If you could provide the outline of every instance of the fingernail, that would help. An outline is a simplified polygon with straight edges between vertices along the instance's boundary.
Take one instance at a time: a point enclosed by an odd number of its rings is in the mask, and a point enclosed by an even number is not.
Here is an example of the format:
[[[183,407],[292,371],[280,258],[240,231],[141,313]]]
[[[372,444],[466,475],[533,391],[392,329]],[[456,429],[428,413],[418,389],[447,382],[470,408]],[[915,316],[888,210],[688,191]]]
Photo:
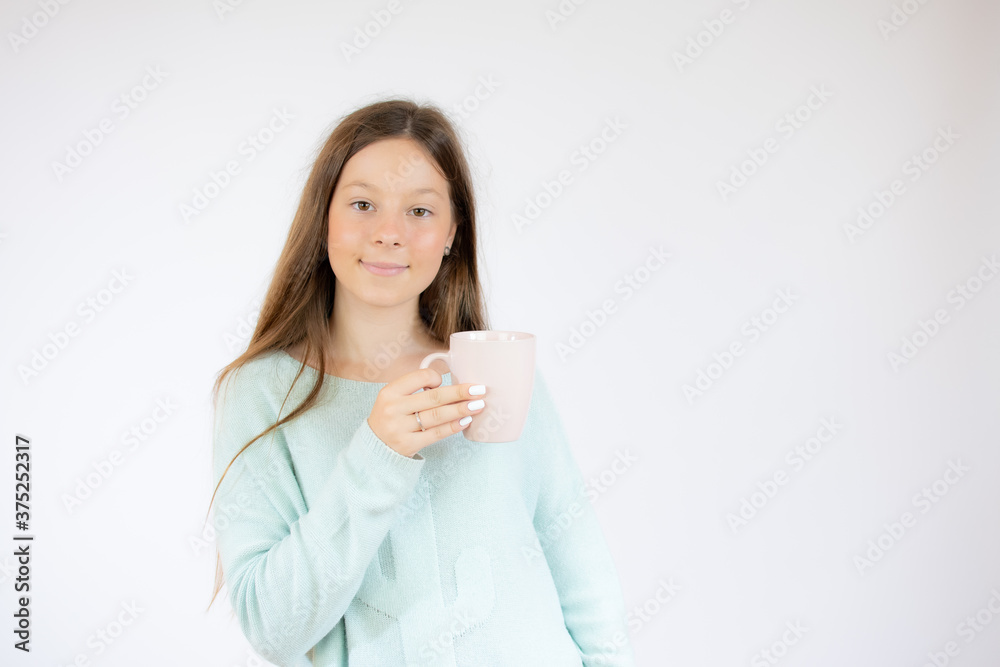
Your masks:
[[[485,403],[482,399],[471,402],[466,406],[471,410],[477,410],[484,407]]]
[[[486,389],[484,385],[472,385],[469,390],[470,395],[481,395],[485,393]]]
[[[460,426],[465,426],[471,422],[472,418],[471,416],[466,416],[459,421]]]

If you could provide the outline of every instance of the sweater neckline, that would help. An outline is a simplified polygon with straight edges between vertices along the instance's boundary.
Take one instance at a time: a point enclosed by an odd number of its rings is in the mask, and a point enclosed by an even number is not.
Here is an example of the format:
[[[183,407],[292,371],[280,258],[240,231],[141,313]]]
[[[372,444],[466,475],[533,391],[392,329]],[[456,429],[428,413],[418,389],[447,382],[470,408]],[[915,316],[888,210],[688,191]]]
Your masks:
[[[329,381],[336,384],[349,385],[362,387],[366,386],[379,387],[384,387],[389,382],[373,382],[351,379],[333,375],[324,372],[324,382]],[[303,363],[290,355],[286,350],[283,349],[278,351],[280,357],[298,366]],[[306,363],[305,369],[314,373],[318,373],[319,371]],[[442,378],[450,377],[450,371],[442,374]]]

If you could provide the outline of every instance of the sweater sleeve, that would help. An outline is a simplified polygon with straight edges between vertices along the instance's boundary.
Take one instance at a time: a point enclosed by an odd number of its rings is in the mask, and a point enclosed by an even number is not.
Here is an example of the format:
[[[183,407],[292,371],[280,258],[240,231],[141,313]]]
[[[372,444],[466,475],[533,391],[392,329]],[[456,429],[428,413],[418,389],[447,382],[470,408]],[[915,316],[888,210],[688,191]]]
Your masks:
[[[424,460],[418,453],[412,459],[394,451],[374,434],[365,418],[336,458],[328,479],[307,510],[282,427],[253,442],[229,468],[218,491],[214,511],[218,548],[231,603],[248,642],[261,656],[279,666],[303,664],[303,656],[338,624],[359,589],[366,571],[397,516],[397,508],[414,491]],[[215,483],[232,458],[247,442],[274,423],[287,390],[277,391],[267,385],[274,380],[267,373],[254,371],[253,360],[224,380],[215,412],[213,462]],[[313,447],[332,447],[318,432]],[[286,416],[293,406],[286,405],[281,414]]]
[[[537,401],[539,443],[546,451],[543,470],[549,471],[541,482],[534,520],[540,543],[559,595],[566,627],[579,649],[584,667],[607,665],[618,667],[633,667],[635,663],[627,627],[624,600],[615,565],[596,514],[586,495],[581,471],[571,452],[560,417],[547,385],[540,372],[536,370],[533,402]]]

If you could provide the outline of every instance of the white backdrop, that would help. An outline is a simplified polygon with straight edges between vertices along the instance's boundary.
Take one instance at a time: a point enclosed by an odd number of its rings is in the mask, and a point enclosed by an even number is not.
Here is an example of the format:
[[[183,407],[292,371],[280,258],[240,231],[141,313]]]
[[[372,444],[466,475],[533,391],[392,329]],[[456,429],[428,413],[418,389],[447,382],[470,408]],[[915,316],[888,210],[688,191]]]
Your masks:
[[[13,665],[257,665],[223,596],[206,614],[214,570],[213,525],[203,523],[211,490],[210,388],[215,374],[245,346],[312,160],[338,118],[362,104],[400,94],[448,109],[468,145],[478,187],[484,279],[492,328],[531,331],[620,572],[634,645],[641,665],[995,665],[1000,651],[1000,457],[997,452],[1000,297],[997,187],[1000,103],[1000,4],[986,0],[616,2],[380,0],[369,2],[6,0],[0,13],[7,44],[0,50],[3,211],[0,240],[4,326],[2,485],[6,516],[0,570],[6,638],[0,662]],[[31,654],[13,649],[17,535],[31,534]],[[30,521],[27,531],[15,529],[15,436],[30,438]]]

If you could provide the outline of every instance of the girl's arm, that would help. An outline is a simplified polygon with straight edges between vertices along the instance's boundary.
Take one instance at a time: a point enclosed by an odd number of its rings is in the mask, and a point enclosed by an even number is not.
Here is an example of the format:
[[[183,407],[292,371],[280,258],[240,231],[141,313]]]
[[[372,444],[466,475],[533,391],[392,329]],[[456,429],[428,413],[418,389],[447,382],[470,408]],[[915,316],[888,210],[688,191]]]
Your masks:
[[[294,664],[337,625],[360,587],[364,574],[397,516],[397,508],[413,493],[424,459],[418,454],[411,459],[392,450],[372,432],[364,419],[347,446],[338,453],[326,483],[308,510],[297,482],[283,427],[255,441],[233,462],[215,498],[217,543],[231,602],[247,640],[261,656],[278,665]],[[218,481],[233,455],[256,435],[275,422],[285,392],[268,391],[269,376],[249,362],[223,385],[214,424],[214,481]],[[286,405],[281,414],[287,415],[294,406]]]
[[[550,471],[542,480],[534,521],[539,540],[559,594],[566,627],[580,650],[584,666],[611,665],[619,667],[634,667],[634,658],[627,628],[624,600],[616,568],[595,512],[586,494],[582,475],[569,447],[562,423],[549,390],[540,372],[536,371],[533,396],[537,396],[538,417],[537,426],[541,432],[540,441],[545,447],[545,470]]]

